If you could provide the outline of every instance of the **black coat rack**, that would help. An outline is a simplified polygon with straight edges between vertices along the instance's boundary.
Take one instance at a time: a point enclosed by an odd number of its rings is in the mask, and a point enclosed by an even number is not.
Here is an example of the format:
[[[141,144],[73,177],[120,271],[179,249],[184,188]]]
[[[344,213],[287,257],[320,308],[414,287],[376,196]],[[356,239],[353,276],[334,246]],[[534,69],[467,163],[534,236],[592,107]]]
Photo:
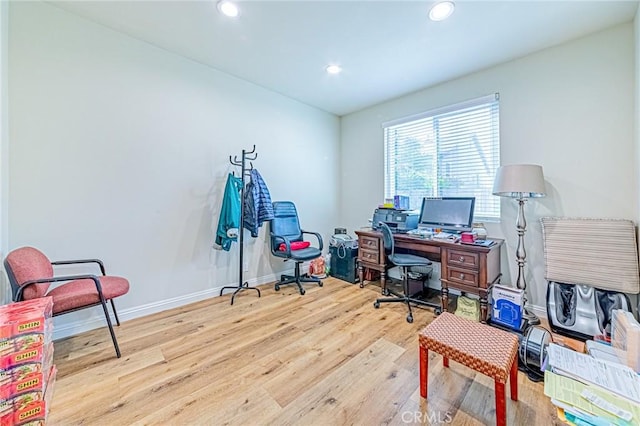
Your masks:
[[[241,291],[249,289],[256,290],[259,298],[261,295],[260,290],[257,288],[249,286],[248,282],[243,282],[243,272],[244,266],[243,262],[244,240],[244,224],[245,208],[244,204],[245,192],[245,177],[253,168],[253,164],[250,162],[257,158],[256,148],[254,144],[251,151],[242,150],[242,156],[240,160],[235,155],[233,159],[229,155],[229,160],[232,165],[239,166],[241,167],[241,190],[240,194],[241,208],[240,222],[238,231],[239,235],[238,239],[239,247],[239,280],[237,286],[226,286],[221,289],[220,296],[222,296],[223,292],[228,289],[234,289],[234,292],[231,298],[231,305],[233,305],[235,296]],[[245,167],[248,160],[251,168]]]

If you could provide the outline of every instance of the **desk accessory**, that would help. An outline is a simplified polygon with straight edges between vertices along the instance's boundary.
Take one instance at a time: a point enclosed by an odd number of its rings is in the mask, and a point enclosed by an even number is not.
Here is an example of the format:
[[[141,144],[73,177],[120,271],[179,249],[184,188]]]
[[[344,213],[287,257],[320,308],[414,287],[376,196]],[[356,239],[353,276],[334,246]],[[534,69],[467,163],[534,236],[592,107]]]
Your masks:
[[[472,232],[476,235],[476,239],[483,240],[487,238],[487,231],[483,223],[476,222],[478,223],[472,223]]]
[[[396,195],[394,197],[394,208],[400,210],[409,210],[410,208],[410,200],[408,196]]]
[[[461,233],[461,242],[464,243],[470,244],[474,243],[476,239],[475,234],[474,234],[471,232],[465,232]]]
[[[476,240],[472,242],[469,242],[461,241],[461,244],[472,245],[476,246],[489,247],[493,246],[496,242],[492,240]]]
[[[518,237],[518,242],[516,250],[516,259],[518,266],[518,273],[516,282],[517,288],[523,290],[523,305],[524,309],[523,316],[530,325],[535,325],[540,324],[540,320],[531,312],[526,308],[526,282],[524,274],[524,267],[526,260],[526,252],[524,244],[524,236],[526,229],[526,221],[524,213],[524,204],[528,198],[536,198],[545,196],[545,185],[542,167],[538,165],[523,164],[501,166],[497,171],[493,189],[493,195],[505,197],[514,198],[518,201],[519,208],[516,222],[516,226]]]

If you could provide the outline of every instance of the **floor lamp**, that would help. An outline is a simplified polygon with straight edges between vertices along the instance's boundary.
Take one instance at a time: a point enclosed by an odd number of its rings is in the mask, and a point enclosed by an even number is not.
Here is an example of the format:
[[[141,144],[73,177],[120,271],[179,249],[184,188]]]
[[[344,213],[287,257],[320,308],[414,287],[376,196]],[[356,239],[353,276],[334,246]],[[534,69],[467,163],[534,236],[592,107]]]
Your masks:
[[[519,209],[516,223],[516,227],[518,235],[518,242],[516,250],[516,259],[518,266],[518,274],[516,282],[517,288],[523,290],[523,318],[527,321],[528,325],[536,325],[541,323],[537,316],[527,309],[526,304],[527,300],[526,291],[527,286],[524,274],[524,267],[526,260],[526,252],[524,244],[524,236],[526,229],[526,221],[524,213],[524,205],[528,198],[537,198],[546,196],[543,169],[540,165],[522,164],[516,165],[507,165],[499,167],[496,174],[493,190],[493,195],[514,198],[518,201]]]

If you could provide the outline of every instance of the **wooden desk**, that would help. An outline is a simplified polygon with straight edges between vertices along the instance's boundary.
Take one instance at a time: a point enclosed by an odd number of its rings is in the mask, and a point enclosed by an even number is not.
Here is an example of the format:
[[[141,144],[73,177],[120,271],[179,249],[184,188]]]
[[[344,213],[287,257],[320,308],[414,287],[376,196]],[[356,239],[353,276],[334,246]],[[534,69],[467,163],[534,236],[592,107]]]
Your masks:
[[[441,263],[441,296],[442,312],[447,311],[449,300],[449,288],[480,296],[480,314],[481,322],[485,323],[487,316],[488,293],[491,285],[499,282],[501,277],[500,266],[500,250],[503,240],[495,240],[496,244],[490,247],[476,246],[431,239],[426,239],[406,234],[394,234],[395,249],[402,252],[411,252]],[[364,268],[379,271],[383,293],[386,288],[386,272],[389,266],[386,257],[381,233],[372,229],[355,231],[358,237],[358,270],[361,288],[364,284]]]

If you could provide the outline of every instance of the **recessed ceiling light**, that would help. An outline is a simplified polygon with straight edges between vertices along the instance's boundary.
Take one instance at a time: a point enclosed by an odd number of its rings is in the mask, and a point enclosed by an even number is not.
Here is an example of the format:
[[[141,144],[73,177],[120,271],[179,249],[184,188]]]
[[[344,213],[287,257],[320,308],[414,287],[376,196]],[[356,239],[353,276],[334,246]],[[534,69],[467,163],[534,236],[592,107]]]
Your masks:
[[[219,2],[218,2],[217,6],[220,12],[229,17],[237,17],[239,14],[239,10],[237,6],[235,4],[228,0],[223,0]]]
[[[326,68],[326,72],[330,74],[339,74],[342,70],[342,69],[339,65],[335,65],[328,65]]]
[[[449,1],[446,1],[435,4],[430,10],[429,13],[429,18],[434,21],[440,21],[444,20],[450,16],[453,12],[455,8],[454,3]]]

